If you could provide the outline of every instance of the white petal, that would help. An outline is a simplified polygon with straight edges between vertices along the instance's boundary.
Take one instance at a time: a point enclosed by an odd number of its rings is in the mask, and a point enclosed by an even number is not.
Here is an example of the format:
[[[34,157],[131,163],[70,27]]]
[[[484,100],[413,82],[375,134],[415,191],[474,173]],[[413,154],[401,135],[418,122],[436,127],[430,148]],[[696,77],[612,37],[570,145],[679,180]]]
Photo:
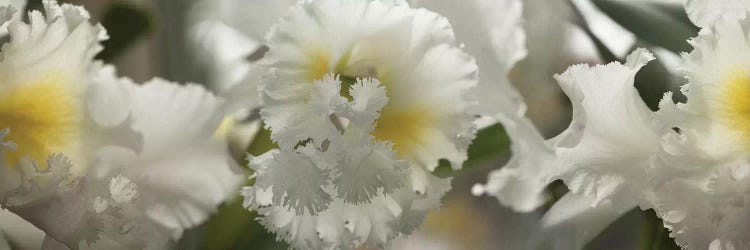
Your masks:
[[[553,149],[546,145],[543,138],[529,120],[524,118],[506,119],[501,117],[502,123],[505,127],[506,132],[512,139],[512,157],[508,163],[500,169],[492,171],[489,175],[486,184],[475,184],[472,190],[473,195],[480,195],[484,194],[495,196],[502,204],[520,212],[532,212],[547,201],[549,197],[546,193],[546,189],[559,169]]]
[[[508,78],[508,74],[515,64],[526,56],[525,35],[522,26],[522,2],[517,0],[472,0],[459,2],[450,0],[418,0],[415,5],[429,9],[447,17],[456,32],[457,40],[464,44],[464,49],[470,54],[474,56],[479,67],[480,81],[475,91],[479,101],[481,114],[495,117],[498,114],[523,116],[526,108],[522,98],[518,92],[511,84]]]
[[[277,152],[270,152],[274,157],[270,159],[261,158],[251,162],[251,168],[255,169],[257,174],[255,188],[265,189],[270,187],[273,192],[273,201],[276,206],[283,207],[289,207],[291,211],[298,215],[307,214],[315,215],[322,211],[325,211],[332,200],[330,196],[323,188],[330,183],[330,177],[327,169],[322,168],[312,159],[300,153],[285,151]]]
[[[324,79],[315,82],[309,90],[309,95],[301,98],[310,101],[306,104],[302,105],[292,104],[285,104],[268,100],[268,105],[261,110],[261,114],[267,127],[273,129],[272,138],[277,141],[282,148],[291,149],[300,142],[310,138],[319,148],[325,140],[331,140],[341,134],[331,122],[331,115],[335,112],[335,108],[345,101],[339,95],[341,84],[337,77],[328,74]]]
[[[690,18],[697,26],[706,28],[712,26],[723,18],[738,19],[744,18],[748,14],[745,12],[750,11],[750,2],[739,0],[687,0],[685,3],[686,10]]]
[[[380,193],[387,194],[403,186],[407,176],[408,162],[403,160],[397,160],[395,152],[391,150],[391,145],[384,143],[379,143],[370,147],[369,142],[364,145],[351,145],[344,154],[333,182],[340,196],[345,202],[356,204],[369,201],[374,196]]]
[[[542,226],[541,232],[556,249],[583,249],[592,239],[598,235],[610,224],[624,214],[614,209],[608,204],[601,204],[595,207],[591,205],[595,202],[592,198],[573,194],[567,194],[553,205],[544,216],[540,222]]]
[[[126,78],[117,78],[114,66],[108,65],[101,69],[92,81],[92,84],[89,89],[87,94],[88,98],[88,108],[91,113],[91,116],[99,125],[107,127],[114,127],[123,123],[130,115],[130,99],[128,87],[136,85]],[[119,81],[125,81],[128,83],[119,83]]]
[[[574,193],[594,197],[596,203],[607,200],[618,203],[612,205],[617,209],[633,207],[640,194],[638,188],[643,188],[647,179],[644,171],[648,167],[650,156],[658,151],[658,133],[652,112],[646,106],[633,86],[635,75],[641,67],[654,58],[648,51],[639,48],[629,56],[625,65],[613,63],[603,66],[590,67],[585,65],[574,65],[561,75],[554,76],[574,104],[574,117],[569,128],[556,139],[559,147],[558,152],[562,166],[560,176]]]
[[[114,172],[121,173],[135,183],[141,189],[150,191],[139,193],[138,206],[146,210],[150,218],[173,230],[173,236],[179,236],[182,230],[200,224],[215,210],[217,205],[226,200],[237,189],[243,175],[229,155],[228,148],[222,142],[213,140],[212,136],[223,117],[222,102],[204,89],[196,85],[181,86],[157,79],[136,88],[133,94],[133,129],[143,135],[143,148],[136,160]]]
[[[111,180],[109,189],[113,200],[118,203],[126,203],[131,201],[137,194],[136,185],[126,177],[121,175],[116,177]]]

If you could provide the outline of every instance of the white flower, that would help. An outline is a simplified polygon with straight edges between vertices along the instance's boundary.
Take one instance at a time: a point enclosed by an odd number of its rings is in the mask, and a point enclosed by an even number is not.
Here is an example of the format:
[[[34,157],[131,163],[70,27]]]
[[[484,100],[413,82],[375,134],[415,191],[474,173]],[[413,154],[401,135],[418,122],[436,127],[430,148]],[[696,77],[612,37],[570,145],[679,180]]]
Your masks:
[[[574,120],[570,128],[555,140],[562,167],[560,175],[573,192],[586,198],[569,198],[557,209],[553,208],[545,221],[552,227],[564,226],[574,220],[589,221],[591,216],[610,222],[628,208],[639,206],[643,209],[654,208],[680,246],[691,249],[745,249],[750,247],[749,228],[744,222],[750,217],[747,200],[750,191],[747,136],[749,135],[747,104],[750,82],[750,24],[747,19],[732,19],[731,15],[720,20],[691,41],[695,48],[693,52],[684,55],[684,70],[690,83],[682,89],[688,99],[687,103],[674,105],[671,93],[667,93],[660,104],[660,110],[655,113],[648,110],[632,87],[633,77],[642,64],[653,56],[642,51],[636,51],[625,66],[613,64],[591,68],[576,66],[557,78],[574,103]],[[573,202],[589,202],[591,214],[563,212]],[[592,223],[588,228],[604,229],[600,223]],[[612,213],[602,210],[602,206],[611,206]]]
[[[328,118],[328,110],[341,110],[334,115],[350,120],[343,134],[333,133],[324,146],[325,150],[318,149],[311,142],[291,150],[283,148],[252,159],[251,166],[256,172],[254,186],[244,188],[245,206],[256,210],[262,215],[261,222],[281,239],[288,241],[296,248],[353,248],[363,245],[383,247],[394,237],[409,233],[419,226],[429,210],[437,206],[442,195],[450,189],[449,179],[438,179],[419,166],[410,166],[407,160],[399,160],[390,142],[376,141],[371,134],[380,109],[387,104],[386,90],[377,79],[360,80],[350,87],[351,102],[340,96],[341,81],[329,75],[313,84],[310,98],[312,107],[320,107],[327,122],[319,124],[335,131],[335,126]]]
[[[661,149],[650,171],[655,190],[655,209],[680,245],[694,249],[745,249],[750,247],[750,228],[743,221],[750,219],[750,207],[748,203],[750,191],[750,180],[748,175],[748,159],[750,153],[747,140],[750,135],[750,117],[747,112],[750,89],[750,22],[749,18],[736,19],[729,13],[709,28],[702,30],[700,35],[691,41],[696,50],[684,56],[684,71],[690,82],[682,90],[688,98],[687,103],[675,105],[669,99],[663,100],[659,118],[666,128]]]
[[[0,67],[0,146],[0,205],[22,217],[46,232],[48,246],[89,249],[136,248],[163,249],[169,241],[179,238],[183,230],[201,223],[239,184],[241,175],[228,155],[225,143],[213,140],[212,136],[224,114],[224,103],[202,88],[195,86],[181,86],[158,79],[141,86],[115,76],[113,68],[94,62],[93,57],[101,48],[99,42],[107,37],[103,29],[88,22],[88,13],[80,7],[44,0],[46,17],[37,11],[29,13],[30,25],[14,20],[8,25],[11,41],[3,46]]]
[[[449,190],[450,179],[440,179],[429,173],[437,167],[439,159],[447,159],[455,169],[460,168],[466,158],[466,150],[474,135],[473,121],[478,114],[473,88],[477,83],[477,69],[473,58],[458,49],[450,24],[445,18],[424,9],[411,9],[405,2],[320,0],[299,3],[273,28],[266,43],[270,49],[263,61],[266,73],[263,77],[262,94],[264,106],[260,114],[281,149],[253,159],[251,167],[256,170],[255,185],[244,189],[246,206],[259,210],[264,225],[297,248],[354,248],[362,245],[383,247],[393,238],[409,233],[419,226],[429,210],[437,208],[443,194]]]
[[[393,5],[375,1],[325,1],[300,4],[293,8],[289,15],[274,27],[268,42],[270,49],[267,56],[269,74],[264,78],[263,91],[264,107],[261,111],[265,124],[273,131],[272,138],[278,141],[281,147],[291,147],[310,137],[317,146],[337,132],[326,128],[319,113],[311,112],[307,97],[313,82],[330,73],[339,75],[345,84],[343,96],[347,95],[348,86],[357,78],[377,78],[385,86],[389,101],[383,109],[372,134],[376,139],[392,142],[398,155],[428,169],[434,169],[441,158],[449,159],[454,168],[459,168],[466,157],[466,149],[473,136],[471,106],[475,104],[469,91],[476,83],[476,67],[472,58],[453,45],[455,41],[450,25],[446,19],[426,10],[415,10],[403,5]]]

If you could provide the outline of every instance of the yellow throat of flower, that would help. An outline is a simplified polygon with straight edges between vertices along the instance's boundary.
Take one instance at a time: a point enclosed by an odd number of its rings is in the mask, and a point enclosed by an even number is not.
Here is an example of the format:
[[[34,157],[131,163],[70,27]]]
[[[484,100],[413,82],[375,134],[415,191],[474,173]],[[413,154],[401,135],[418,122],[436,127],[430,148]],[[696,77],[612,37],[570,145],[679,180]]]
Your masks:
[[[372,134],[376,140],[383,141],[389,141],[393,143],[393,147],[399,158],[404,159],[414,157],[421,144],[428,143],[429,132],[432,124],[435,122],[435,117],[428,113],[429,109],[422,106],[415,106],[405,107],[393,105],[391,100],[381,111],[379,119],[376,122],[376,126]],[[332,68],[331,58],[325,49],[314,49],[307,53],[306,77],[311,82],[322,79],[326,74],[333,73],[339,74],[340,79],[343,81],[341,95],[350,100],[349,87],[356,82],[356,77],[348,76],[341,72],[347,72],[346,66],[352,51],[346,52]],[[376,78],[385,86],[388,97],[391,98],[395,95],[388,94],[389,89],[388,84],[396,84],[389,81],[390,77],[382,71],[376,71]]]
[[[56,74],[52,74],[33,82],[13,86],[0,92],[0,128],[9,128],[10,132],[6,140],[14,142],[18,146],[15,151],[5,152],[7,164],[11,166],[16,166],[22,158],[27,157],[36,162],[39,167],[46,167],[46,161],[48,156],[53,153],[64,152],[68,145],[74,144],[81,132],[80,124],[81,118],[79,104],[80,100],[76,100],[75,93],[66,79]]]

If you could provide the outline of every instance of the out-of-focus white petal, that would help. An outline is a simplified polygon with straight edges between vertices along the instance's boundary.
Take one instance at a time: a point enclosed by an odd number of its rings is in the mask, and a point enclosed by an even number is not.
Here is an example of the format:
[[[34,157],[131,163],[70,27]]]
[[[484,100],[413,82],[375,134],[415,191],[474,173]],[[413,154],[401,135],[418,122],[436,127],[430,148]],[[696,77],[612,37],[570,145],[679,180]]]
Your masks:
[[[209,87],[220,95],[227,98],[233,109],[252,109],[260,105],[260,101],[255,94],[259,85],[259,78],[262,73],[256,69],[258,65],[252,62],[262,58],[264,51],[264,39],[266,34],[277,20],[287,13],[298,0],[267,0],[249,1],[227,0],[205,0],[194,3],[188,15],[189,28],[187,39],[193,47],[199,62],[207,68],[208,82]]]
[[[120,173],[132,180],[140,188],[149,192],[139,194],[138,205],[142,207],[150,217],[173,230],[174,237],[179,236],[183,229],[197,225],[206,219],[215,210],[217,205],[226,200],[240,184],[242,174],[236,164],[228,156],[228,149],[224,143],[213,139],[214,131],[218,128],[223,116],[222,101],[198,85],[182,86],[159,79],[156,79],[136,88],[133,93],[132,108],[133,129],[143,135],[143,148],[135,161],[120,168]]]
[[[554,151],[548,146],[539,132],[528,119],[518,118],[514,120],[501,119],[506,131],[512,139],[511,151],[513,155],[509,162],[500,169],[492,171],[488,176],[487,184],[476,184],[472,189],[473,195],[481,195],[485,194],[495,196],[502,204],[520,212],[531,212],[546,202],[549,198],[545,190],[558,170]]]
[[[7,240],[17,246],[26,249],[41,249],[41,243],[44,239],[45,233],[27,221],[15,214],[7,210],[0,210],[0,230]]]
[[[114,67],[110,65],[103,67],[93,79],[92,84],[87,93],[88,100],[88,109],[91,114],[92,119],[97,123],[106,127],[114,127],[124,122],[130,115],[130,99],[128,87],[135,84],[128,79],[119,79],[116,75]],[[128,81],[128,84],[119,84],[118,81]]]
[[[525,34],[522,28],[522,2],[517,0],[475,0],[463,1],[439,0],[415,0],[413,5],[426,8],[445,16],[450,22],[456,34],[456,40],[463,44],[465,51],[475,57],[479,70],[479,84],[475,91],[479,101],[481,114],[494,117],[499,114],[524,116],[526,106],[517,90],[513,87],[508,78],[508,74],[515,64],[526,56]]]
[[[699,27],[709,28],[721,19],[724,18],[740,19],[745,17],[750,9],[750,2],[742,0],[688,0],[684,2],[686,10],[691,20]]]
[[[541,233],[545,239],[541,244],[551,244],[556,249],[582,249],[595,237],[614,221],[623,215],[621,209],[616,210],[609,204],[598,204],[598,206],[591,206],[596,202],[592,197],[582,196],[574,194],[567,194],[553,205],[547,212],[541,220]]]

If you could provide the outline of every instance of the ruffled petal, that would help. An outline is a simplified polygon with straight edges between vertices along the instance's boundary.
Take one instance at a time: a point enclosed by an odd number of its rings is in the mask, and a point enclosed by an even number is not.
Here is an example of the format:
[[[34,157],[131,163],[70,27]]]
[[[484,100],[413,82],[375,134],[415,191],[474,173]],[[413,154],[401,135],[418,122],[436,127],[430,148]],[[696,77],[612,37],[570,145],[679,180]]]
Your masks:
[[[633,85],[635,74],[649,61],[654,59],[653,55],[644,49],[638,49],[629,56],[625,65],[613,63],[603,66],[590,67],[586,65],[575,65],[556,78],[574,105],[574,117],[569,128],[556,139],[558,146],[557,153],[560,159],[561,168],[559,174],[573,193],[593,197],[596,204],[603,201],[611,201],[616,209],[624,209],[632,207],[638,200],[642,194],[640,189],[644,187],[647,180],[645,170],[649,165],[650,156],[658,151],[659,138],[653,114],[644,103]],[[612,119],[613,115],[620,119]]]
[[[272,197],[273,205],[281,207],[289,207],[291,211],[299,215],[307,214],[314,215],[326,210],[332,199],[330,194],[323,189],[330,183],[330,171],[328,166],[321,166],[312,159],[301,152],[291,152],[282,150],[278,152],[274,151],[266,153],[274,155],[271,157],[262,157],[250,161],[250,167],[256,171],[256,182],[253,188],[262,190],[266,190],[270,189],[273,193]]]

